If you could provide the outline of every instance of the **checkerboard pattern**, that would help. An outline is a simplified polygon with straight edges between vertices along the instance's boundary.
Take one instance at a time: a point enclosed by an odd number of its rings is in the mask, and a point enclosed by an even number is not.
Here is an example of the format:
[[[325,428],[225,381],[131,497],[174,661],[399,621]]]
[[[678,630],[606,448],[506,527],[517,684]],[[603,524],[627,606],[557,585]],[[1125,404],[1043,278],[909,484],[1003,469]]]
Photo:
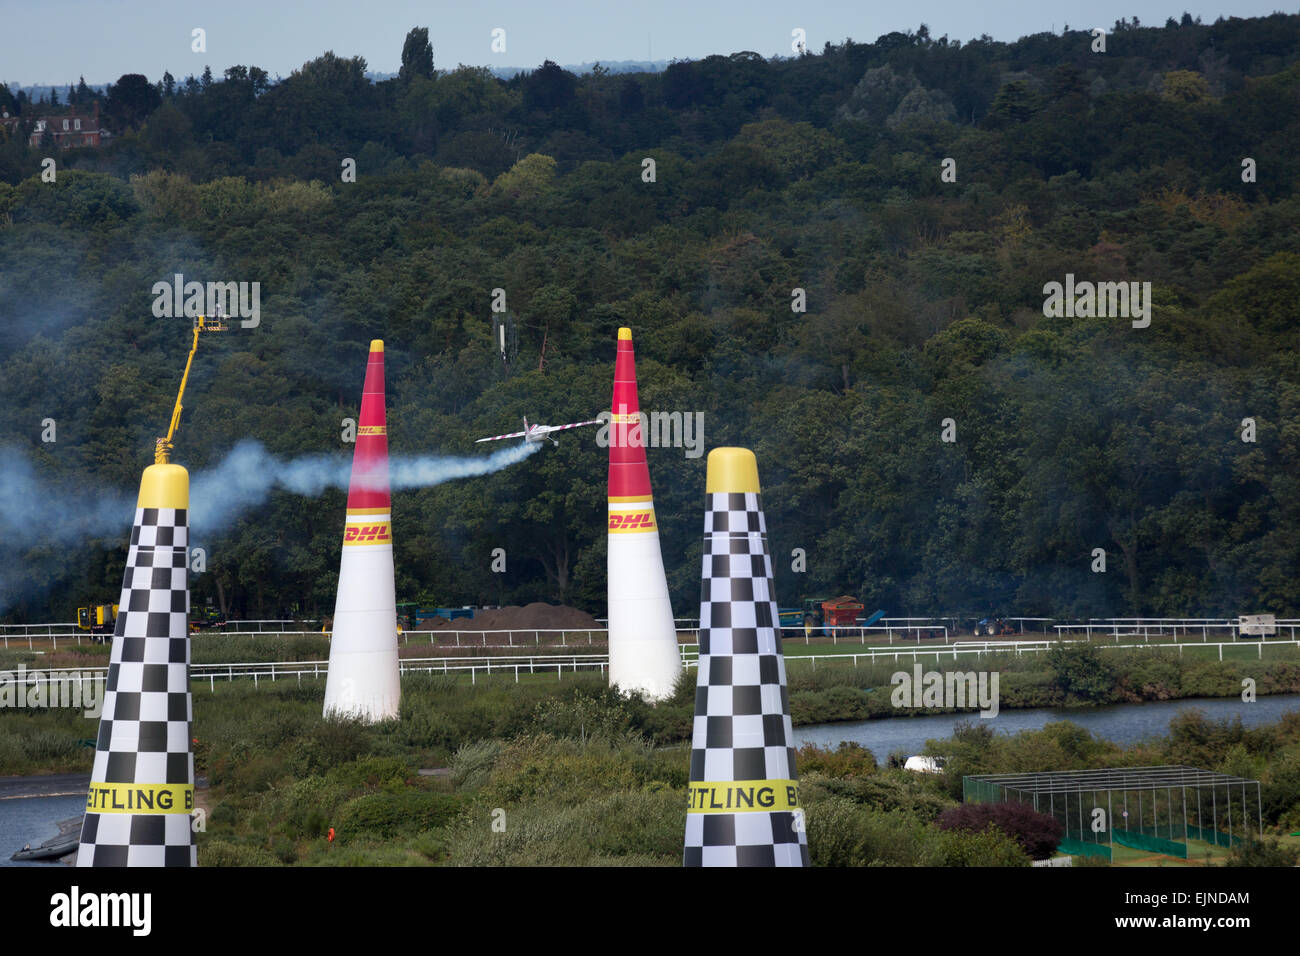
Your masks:
[[[189,596],[187,582],[188,533],[186,509],[137,508],[120,599],[91,783],[194,784],[194,768],[190,742],[192,707],[189,677],[190,642],[188,631]],[[190,813],[87,813],[83,823],[77,866],[196,866],[196,849]]]
[[[797,780],[784,662],[777,627],[779,622],[772,587],[772,572],[759,494],[713,493],[707,494],[700,619],[698,676],[690,782],[769,781]],[[750,811],[734,813],[687,813],[684,863],[688,866],[808,866],[808,851],[802,811]]]

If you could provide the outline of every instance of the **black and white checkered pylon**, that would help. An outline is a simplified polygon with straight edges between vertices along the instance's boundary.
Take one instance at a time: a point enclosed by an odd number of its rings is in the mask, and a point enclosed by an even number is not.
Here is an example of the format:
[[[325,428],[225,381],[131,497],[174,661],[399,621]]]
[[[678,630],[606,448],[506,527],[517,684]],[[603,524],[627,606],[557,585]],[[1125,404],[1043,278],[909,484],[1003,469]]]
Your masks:
[[[196,866],[196,847],[192,824],[194,766],[191,745],[192,702],[189,679],[190,641],[188,633],[189,596],[187,582],[188,533],[186,508],[137,508],[120,600],[86,813],[82,830],[77,866]],[[130,812],[130,808],[147,808],[148,812]]]
[[[783,654],[781,649],[764,520],[758,493],[708,493],[707,498],[701,596],[698,678],[690,774],[692,804],[687,816],[684,862],[687,866],[808,866],[808,851],[802,810],[798,807],[795,759]],[[731,805],[744,807],[728,813]]]

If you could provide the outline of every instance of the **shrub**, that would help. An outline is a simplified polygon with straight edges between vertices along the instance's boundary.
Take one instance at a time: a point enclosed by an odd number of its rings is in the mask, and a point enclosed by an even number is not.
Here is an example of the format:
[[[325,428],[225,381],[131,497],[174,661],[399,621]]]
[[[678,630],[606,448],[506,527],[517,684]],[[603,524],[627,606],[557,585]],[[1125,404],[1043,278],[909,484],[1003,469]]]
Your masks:
[[[220,840],[206,840],[200,843],[197,852],[198,865],[208,867],[267,867],[280,865],[280,861],[272,854],[262,849]]]
[[[463,818],[448,833],[449,863],[465,866],[502,865],[506,866],[681,865],[685,818],[685,794],[679,791],[664,790],[657,792],[620,792],[600,794],[576,806],[559,806],[543,801],[506,809],[505,830],[493,830],[491,810],[486,806]]]
[[[1015,840],[1032,859],[1046,859],[1054,853],[1064,834],[1064,827],[1050,815],[1042,814],[1023,804],[1010,802],[964,804],[946,811],[940,816],[938,825],[942,830],[981,833],[991,825]]]
[[[1090,703],[1107,703],[1117,697],[1115,675],[1111,658],[1105,658],[1095,646],[1079,644],[1069,646],[1056,642],[1045,655],[1055,685],[1067,698]]]
[[[452,761],[452,782],[459,789],[472,791],[480,788],[486,783],[503,746],[500,741],[482,740],[471,744],[466,744],[456,751]]]
[[[1295,867],[1300,859],[1300,847],[1288,846],[1275,839],[1260,840],[1250,837],[1245,843],[1233,847],[1223,865],[1235,867]]]
[[[875,757],[870,750],[854,742],[843,740],[835,751],[823,749],[811,744],[805,746],[797,752],[796,767],[799,773],[818,772],[828,777],[840,778],[873,775],[877,769]]]
[[[426,830],[445,826],[453,820],[461,810],[462,800],[457,795],[412,791],[399,793],[371,793],[356,798],[343,805],[336,828],[339,837],[347,839],[357,835],[366,835],[384,838],[400,833]]]
[[[943,841],[944,853],[943,866],[1030,866],[1030,858],[1015,839],[992,826],[982,832],[970,832],[958,830],[945,831]]]
[[[404,759],[391,757],[368,757],[331,768],[325,775],[327,781],[352,789],[402,789],[414,774]]]

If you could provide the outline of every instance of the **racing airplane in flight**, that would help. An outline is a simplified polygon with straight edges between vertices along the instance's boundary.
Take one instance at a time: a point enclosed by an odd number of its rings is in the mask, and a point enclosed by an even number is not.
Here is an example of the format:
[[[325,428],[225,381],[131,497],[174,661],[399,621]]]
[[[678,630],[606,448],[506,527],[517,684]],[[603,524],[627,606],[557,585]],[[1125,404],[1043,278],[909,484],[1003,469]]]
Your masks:
[[[515,438],[523,438],[526,442],[537,443],[548,440],[558,447],[558,443],[549,433],[602,423],[599,419],[555,426],[537,424],[529,425],[525,416],[523,420],[524,427],[523,431],[477,439],[476,443],[487,442]]]

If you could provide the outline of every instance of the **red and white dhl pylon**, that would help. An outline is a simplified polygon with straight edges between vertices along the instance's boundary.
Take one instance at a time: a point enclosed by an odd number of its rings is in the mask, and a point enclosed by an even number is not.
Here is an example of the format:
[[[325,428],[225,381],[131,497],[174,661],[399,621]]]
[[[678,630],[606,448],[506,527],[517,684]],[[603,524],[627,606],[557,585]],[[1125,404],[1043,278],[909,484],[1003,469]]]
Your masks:
[[[370,346],[350,483],[324,705],[324,715],[354,716],[373,723],[399,717],[400,696],[393,552],[385,406],[383,341],[374,339]]]
[[[645,438],[639,425],[639,408],[631,330],[619,328],[609,436],[607,593],[609,638],[609,684],[625,691],[639,691],[651,700],[669,697],[681,670],[680,654],[663,564],[645,451]]]

